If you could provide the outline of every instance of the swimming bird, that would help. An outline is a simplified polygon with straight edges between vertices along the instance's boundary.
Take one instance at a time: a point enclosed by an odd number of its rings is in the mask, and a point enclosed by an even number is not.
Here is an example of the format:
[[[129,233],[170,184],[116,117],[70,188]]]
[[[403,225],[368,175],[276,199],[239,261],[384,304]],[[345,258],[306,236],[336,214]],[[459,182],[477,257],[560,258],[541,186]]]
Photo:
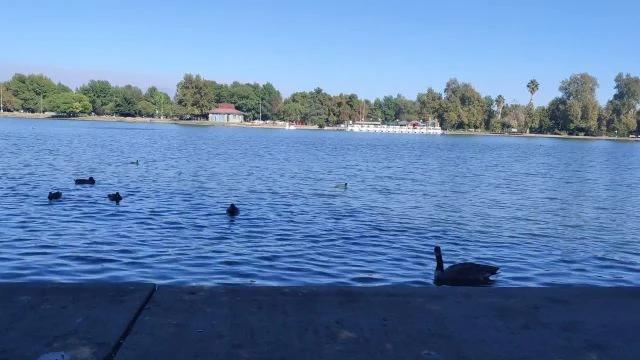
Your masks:
[[[239,210],[234,203],[231,203],[227,209],[226,212],[227,215],[232,216],[236,216],[238,215],[240,211]]]
[[[139,165],[139,161],[137,160],[130,162],[130,164]]]
[[[87,178],[89,179],[75,179],[75,183],[76,185],[81,184],[91,184],[91,185],[95,184],[95,179],[92,177]]]
[[[57,200],[61,199],[62,193],[59,191],[55,191],[57,192],[49,192],[48,195],[48,200]]]
[[[122,199],[122,196],[118,193],[120,192],[115,192],[117,193],[109,194],[108,195],[108,199],[112,201],[116,202],[116,205],[119,205],[119,203]]]
[[[490,277],[498,272],[499,267],[490,265],[478,264],[470,262],[459,263],[451,265],[445,269],[442,256],[441,249],[438,245],[433,248],[437,263],[434,275],[434,284],[438,286],[444,285],[455,286],[471,286],[488,285],[494,282]]]
[[[335,184],[335,188],[347,189],[347,183],[341,183],[336,185]]]

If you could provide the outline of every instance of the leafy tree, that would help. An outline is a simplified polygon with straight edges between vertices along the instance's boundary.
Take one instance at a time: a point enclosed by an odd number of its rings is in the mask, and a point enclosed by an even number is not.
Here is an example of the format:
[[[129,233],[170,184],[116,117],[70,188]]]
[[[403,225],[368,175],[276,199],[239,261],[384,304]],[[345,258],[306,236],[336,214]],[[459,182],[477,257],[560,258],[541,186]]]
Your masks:
[[[176,101],[178,105],[182,106],[185,110],[187,115],[197,118],[204,118],[213,105],[213,88],[199,75],[185,74],[182,80],[177,84]]]
[[[235,82],[230,85],[228,90],[229,102],[235,105],[238,110],[245,112],[248,119],[256,119],[259,117],[260,101],[259,84],[242,84],[238,82]]]
[[[484,114],[485,112],[484,127],[486,129],[491,129],[492,127],[492,121],[495,119],[496,113],[493,109],[495,101],[494,100],[491,96],[486,96],[483,98],[484,104]]]
[[[267,120],[271,120],[275,119],[283,103],[283,99],[281,93],[270,83],[268,82],[262,86],[260,90],[260,98],[262,101],[262,119]]]
[[[31,74],[27,75],[16,73],[7,84],[9,90],[15,98],[19,100],[23,110],[30,112],[35,112],[46,111],[47,109],[44,105],[44,100],[48,97],[54,94],[59,93],[64,91],[64,89],[60,88],[49,78],[41,74]]]
[[[542,133],[550,133],[553,129],[552,124],[549,117],[548,109],[544,106],[540,106],[535,109],[535,116],[537,120],[538,124],[537,132]]]
[[[86,96],[89,100],[92,106],[92,111],[98,115],[103,115],[107,114],[106,107],[109,103],[114,103],[113,87],[107,80],[91,80],[86,84],[84,84],[78,88],[78,92]]]
[[[505,114],[502,120],[502,123],[505,130],[511,131],[511,129],[515,129],[519,131],[526,131],[527,125],[527,108],[519,104],[511,104],[505,107]]]
[[[164,117],[167,112],[168,111],[164,111],[170,107],[171,99],[168,94],[158,90],[155,86],[151,86],[153,87],[148,88],[144,95],[144,100],[147,104],[139,106],[140,111],[142,111],[146,116]]]
[[[597,129],[597,125],[599,109],[599,105],[596,98],[596,90],[599,86],[596,78],[586,73],[572,74],[568,79],[563,80],[560,85],[559,89],[562,94],[561,100],[565,102],[565,109],[569,122],[569,130],[576,132],[583,132],[589,134],[595,133]]]
[[[549,104],[547,108],[548,117],[552,128],[556,132],[567,132],[570,128],[570,120],[566,109],[567,105],[566,100],[561,97],[555,97]]]
[[[637,125],[636,116],[640,102],[640,78],[629,74],[624,75],[620,72],[615,78],[615,84],[616,92],[611,100],[608,101],[604,111],[607,115],[604,121],[608,131],[617,133],[621,135],[625,135],[638,129]]]
[[[283,115],[286,121],[303,121],[305,116],[308,112],[310,100],[308,92],[296,92],[292,94],[285,100],[283,104]]]
[[[419,93],[416,98],[418,110],[418,116],[422,119],[426,120],[432,118],[437,120],[442,121],[444,107],[442,94],[429,87],[425,93]]]
[[[444,123],[443,128],[462,128],[466,129],[471,128],[478,129],[483,127],[485,116],[485,105],[482,97],[469,83],[460,83],[457,79],[453,78],[448,81],[445,90],[445,113],[443,117]]]
[[[69,116],[76,116],[80,114],[86,114],[91,113],[92,107],[88,97],[80,93],[66,92],[59,92],[61,93],[54,94],[48,97],[46,101],[46,108],[59,114],[63,114]]]
[[[114,113],[124,117],[142,116],[141,110],[137,104],[142,101],[144,97],[142,91],[138,87],[130,85],[126,85],[123,87],[116,87],[113,89],[114,97]]]
[[[329,110],[332,101],[331,96],[324,92],[321,88],[317,87],[311,92],[309,92],[308,97],[309,101],[308,105],[307,112],[304,119],[307,124],[314,125],[324,126],[329,118]]]
[[[373,103],[370,109],[371,109],[369,113],[370,118],[374,121],[383,121],[384,118],[383,103],[379,98],[376,98]]]
[[[0,88],[2,92],[2,111],[17,111],[21,109],[21,101],[14,96],[9,90],[6,83],[0,82]]]

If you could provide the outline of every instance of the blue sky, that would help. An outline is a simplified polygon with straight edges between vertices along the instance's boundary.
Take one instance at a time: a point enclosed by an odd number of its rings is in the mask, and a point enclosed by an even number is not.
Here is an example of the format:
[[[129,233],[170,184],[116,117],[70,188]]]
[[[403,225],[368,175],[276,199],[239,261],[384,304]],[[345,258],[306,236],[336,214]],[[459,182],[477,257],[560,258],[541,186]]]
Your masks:
[[[104,79],[120,85],[130,83],[144,88],[153,85],[172,92],[184,73],[191,72],[219,82],[271,82],[286,96],[295,91],[321,87],[330,94],[355,93],[370,99],[399,93],[410,98],[430,87],[442,92],[449,77],[471,83],[484,95],[502,95],[510,102],[527,103],[526,82],[534,77],[541,83],[536,103],[546,103],[558,94],[559,82],[574,73],[587,72],[599,79],[598,98],[602,104],[613,95],[613,79],[618,72],[640,75],[640,31],[637,26],[640,2],[613,0],[594,2],[572,0],[504,1],[411,1],[347,0],[197,1],[193,0],[171,1],[34,1],[4,1],[1,18],[3,47],[0,51],[0,80],[6,80],[16,72],[41,72],[74,88],[90,79]]]

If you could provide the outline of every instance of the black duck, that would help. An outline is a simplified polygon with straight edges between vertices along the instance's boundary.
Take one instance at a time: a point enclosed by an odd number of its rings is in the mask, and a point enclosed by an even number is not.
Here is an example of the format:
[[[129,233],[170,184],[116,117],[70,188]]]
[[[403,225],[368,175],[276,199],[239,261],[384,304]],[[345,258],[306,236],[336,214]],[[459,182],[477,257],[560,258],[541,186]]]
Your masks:
[[[57,200],[61,199],[62,193],[59,191],[55,191],[57,192],[49,192],[48,195],[48,200]]]
[[[117,206],[122,199],[122,196],[118,193],[120,192],[115,192],[117,193],[109,194],[108,195],[108,199],[112,201],[116,202]]]
[[[227,209],[226,212],[227,215],[232,216],[236,216],[239,214],[239,210],[234,203],[231,203]]]
[[[89,179],[75,179],[75,183],[76,185],[85,184],[91,184],[91,185],[95,184],[95,179],[92,177],[87,178]]]

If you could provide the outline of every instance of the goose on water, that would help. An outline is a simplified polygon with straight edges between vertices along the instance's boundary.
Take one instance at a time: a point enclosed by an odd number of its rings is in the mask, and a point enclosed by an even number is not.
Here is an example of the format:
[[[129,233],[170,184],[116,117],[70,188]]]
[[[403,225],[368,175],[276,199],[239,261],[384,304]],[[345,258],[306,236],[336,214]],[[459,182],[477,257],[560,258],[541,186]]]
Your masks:
[[[444,285],[455,286],[475,286],[488,285],[494,282],[490,277],[498,272],[499,267],[490,265],[478,264],[470,262],[459,263],[451,265],[445,269],[443,261],[441,249],[439,246],[434,246],[434,252],[436,259],[436,269],[434,273],[434,284],[438,286]]]

